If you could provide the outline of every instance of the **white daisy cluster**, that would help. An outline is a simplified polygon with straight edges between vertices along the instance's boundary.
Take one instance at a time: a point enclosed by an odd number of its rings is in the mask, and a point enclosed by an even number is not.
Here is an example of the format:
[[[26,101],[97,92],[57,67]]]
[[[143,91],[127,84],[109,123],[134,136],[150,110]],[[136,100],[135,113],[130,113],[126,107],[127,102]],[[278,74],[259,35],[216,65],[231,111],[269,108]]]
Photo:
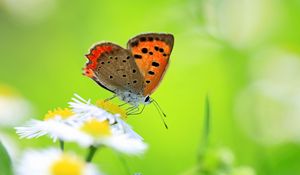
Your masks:
[[[91,104],[90,100],[86,100],[75,94],[75,96],[69,104],[70,108],[63,109],[59,108],[49,112],[45,115],[44,120],[32,120],[25,124],[24,126],[15,128],[17,133],[22,138],[29,138],[27,139],[42,137],[40,136],[48,135],[54,142],[59,140],[63,150],[63,144],[66,142],[74,142],[85,148],[90,148],[90,153],[85,161],[90,162],[95,152],[98,148],[103,146],[111,148],[117,152],[132,155],[138,155],[143,153],[147,148],[147,144],[143,142],[143,138],[136,133],[132,129],[124,120],[126,117],[126,112],[119,107],[112,104],[113,103],[102,101],[98,101],[96,105]],[[52,150],[36,153],[37,157],[43,157],[42,154],[52,154],[57,157],[58,153]],[[26,153],[19,167],[27,166]],[[18,171],[20,175],[26,175],[23,170]],[[33,163],[37,161],[29,161]],[[52,173],[51,175],[57,175]],[[34,156],[31,157],[33,160]]]
[[[64,153],[57,149],[53,148],[39,151],[33,150],[28,150],[22,157],[20,161],[19,165],[16,170],[16,175],[100,175],[100,173],[94,165],[90,163],[87,163],[83,160],[72,153]]]

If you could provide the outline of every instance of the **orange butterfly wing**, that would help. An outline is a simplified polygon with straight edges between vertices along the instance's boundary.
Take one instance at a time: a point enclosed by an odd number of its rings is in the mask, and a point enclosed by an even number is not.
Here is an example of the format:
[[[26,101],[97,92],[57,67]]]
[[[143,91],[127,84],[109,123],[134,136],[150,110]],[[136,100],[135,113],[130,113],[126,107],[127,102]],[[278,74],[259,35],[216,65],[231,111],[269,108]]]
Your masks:
[[[142,34],[135,37],[129,40],[127,46],[129,51],[131,51],[137,65],[144,78],[144,87],[143,94],[144,96],[149,95],[157,88],[167,68],[169,62],[170,54],[171,54],[174,42],[174,37],[170,34],[164,34],[151,33],[147,34]]]

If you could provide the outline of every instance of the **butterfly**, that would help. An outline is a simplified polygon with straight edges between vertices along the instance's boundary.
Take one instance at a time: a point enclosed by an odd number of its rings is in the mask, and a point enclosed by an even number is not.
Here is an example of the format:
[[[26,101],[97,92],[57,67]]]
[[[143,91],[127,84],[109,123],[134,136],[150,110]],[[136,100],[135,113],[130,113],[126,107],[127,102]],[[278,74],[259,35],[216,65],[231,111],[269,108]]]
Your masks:
[[[156,33],[148,33],[135,36],[128,41],[126,49],[116,44],[109,42],[104,42],[97,44],[90,49],[90,53],[85,56],[88,58],[83,74],[92,79],[100,86],[112,92],[123,101],[133,106],[133,108],[137,108],[141,104],[145,105],[154,101],[149,97],[153,93],[160,83],[167,69],[174,42],[174,38],[172,34]]]

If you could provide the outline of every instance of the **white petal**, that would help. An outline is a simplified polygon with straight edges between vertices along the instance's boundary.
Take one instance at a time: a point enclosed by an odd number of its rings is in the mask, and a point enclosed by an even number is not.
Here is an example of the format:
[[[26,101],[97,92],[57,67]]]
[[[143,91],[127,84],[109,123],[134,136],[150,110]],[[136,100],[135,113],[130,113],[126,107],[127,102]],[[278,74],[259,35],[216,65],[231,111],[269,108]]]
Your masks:
[[[15,126],[21,122],[31,114],[32,110],[31,104],[29,102],[24,99],[20,97],[10,97],[0,96],[0,126]]]
[[[113,114],[109,113],[103,109],[100,108],[94,105],[90,104],[90,100],[85,100],[79,96],[78,95],[74,95],[78,98],[72,98],[72,102],[69,102],[70,107],[72,110],[74,112],[79,115],[82,120],[88,119],[89,118],[94,117],[100,120],[109,120],[111,124],[115,122],[115,117]]]
[[[43,121],[33,120],[31,120],[24,125],[26,126],[20,127],[15,127],[16,131],[17,134],[20,135],[20,138],[37,138],[44,135],[48,134],[49,126],[48,128],[47,122]]]
[[[117,128],[119,130],[123,131],[123,133],[125,133],[131,138],[143,140],[143,138],[133,130],[131,126],[129,125],[119,117],[116,117],[117,124],[113,125],[112,128]],[[116,129],[114,129],[114,132],[116,132]]]
[[[21,127],[16,127],[17,133],[18,134],[19,134],[21,138],[37,138],[41,136],[48,135],[55,141],[58,139],[65,141],[68,141],[73,142],[71,141],[77,142],[82,146],[86,146],[91,145],[93,141],[91,137],[85,134],[80,131],[74,126],[69,125],[55,120],[40,121],[36,120],[32,120],[25,125],[27,126]]]
[[[126,135],[122,134],[124,135],[113,136],[109,138],[102,141],[104,145],[108,146],[119,152],[121,152],[127,154],[137,155],[142,154],[145,152],[148,147],[149,146],[139,139],[134,139],[129,137],[131,136]]]
[[[56,162],[62,156],[62,152],[59,150],[55,149],[51,148],[53,149],[41,150],[43,151],[30,150],[25,152],[25,153],[20,160],[16,167],[16,175],[49,175],[53,174],[50,172],[52,164]],[[83,175],[100,175],[95,166],[91,164],[87,164],[84,167],[83,171]],[[68,153],[66,153],[72,156],[76,156],[75,155]],[[81,161],[80,159],[77,161]]]
[[[26,151],[22,157],[17,167],[16,171],[16,175],[52,175],[49,171],[49,166],[50,168],[52,162],[58,159],[61,152],[55,149],[50,149],[48,150],[40,151],[40,152],[32,150]]]

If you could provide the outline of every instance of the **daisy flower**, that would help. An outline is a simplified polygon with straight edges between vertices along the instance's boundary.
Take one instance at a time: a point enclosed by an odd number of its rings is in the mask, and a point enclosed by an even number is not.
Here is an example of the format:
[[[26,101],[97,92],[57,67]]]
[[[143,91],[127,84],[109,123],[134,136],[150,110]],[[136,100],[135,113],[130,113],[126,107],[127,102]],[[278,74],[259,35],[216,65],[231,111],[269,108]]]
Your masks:
[[[42,137],[40,136],[49,135],[51,139],[52,138],[54,142],[58,139],[61,140],[65,141],[69,141],[73,140],[76,135],[73,133],[71,134],[70,132],[74,132],[71,126],[72,123],[75,122],[76,114],[69,109],[67,108],[64,109],[58,108],[57,109],[50,111],[44,116],[44,120],[43,121],[39,120],[35,120],[33,119],[26,123],[25,126],[19,127],[15,127],[17,134],[20,135],[20,138],[29,138],[27,139]]]
[[[147,144],[143,141],[141,137],[134,137],[129,133],[124,130],[120,129],[119,123],[114,123],[116,124],[110,125],[108,120],[102,121],[96,118],[88,119],[80,124],[81,125],[76,126],[77,130],[82,133],[76,137],[76,141],[82,146],[87,147],[92,147],[97,148],[103,146],[109,147],[115,150],[115,151],[127,154],[131,154],[135,155],[144,153],[147,148]]]
[[[41,150],[43,151],[30,150],[25,152],[16,168],[16,175],[101,175],[97,170],[93,164],[87,163],[83,160],[79,158],[75,155],[71,153],[63,153],[59,150],[51,148],[53,149]]]
[[[142,137],[137,134],[123,119],[126,119],[126,112],[118,106],[102,100],[98,101],[96,105],[91,104],[90,100],[86,100],[75,94],[75,96],[69,104],[71,109],[61,109],[59,108],[53,111],[49,111],[44,117],[44,121],[34,120],[29,121],[24,127],[16,127],[17,132],[21,138],[37,138],[44,135],[49,135],[55,142],[58,138],[61,142],[61,147],[63,150],[63,141],[77,142],[80,146],[92,148],[97,148],[101,146],[106,146],[123,153],[128,154],[142,154],[147,148],[147,144],[144,143]]]
[[[32,107],[29,101],[22,97],[16,90],[11,87],[7,85],[0,84],[0,127],[10,127],[15,126],[24,121],[32,112]]]
[[[77,114],[78,120],[85,121],[87,120],[96,118],[97,120],[102,121],[108,120],[110,125],[112,125],[116,132],[118,131],[122,133],[126,133],[129,137],[139,139],[143,140],[142,139],[141,135],[140,137],[136,132],[134,132],[130,125],[127,124],[124,120],[128,119],[127,118],[126,111],[118,106],[108,101],[102,100],[98,100],[95,105],[91,104],[91,100],[86,100],[79,96],[80,95],[75,94],[74,96],[75,96],[69,104],[73,112]]]
[[[109,110],[105,110],[105,108],[110,109],[112,105],[109,105],[112,103],[107,102],[108,104],[103,105],[105,103],[100,102],[99,104],[103,104],[102,105],[101,107],[91,104],[91,100],[86,100],[79,96],[80,95],[75,94],[71,102],[69,102],[70,107],[74,113],[78,114],[78,119],[81,120],[85,120],[85,119],[93,117],[93,118],[97,118],[100,120],[108,120],[111,122],[109,123],[114,123],[116,119],[115,120],[116,116],[120,116],[120,114],[118,113],[106,112]]]
[[[81,133],[77,135],[76,140],[81,146],[87,147],[91,147],[96,148],[102,146],[106,146],[111,148],[119,152],[127,154],[140,154],[144,152],[147,148],[147,144],[144,143],[142,137],[132,130],[132,129],[123,119],[127,118],[125,111],[118,106],[111,103],[101,100],[97,101],[97,105],[90,104],[90,100],[86,100],[77,95],[74,95],[77,97],[72,99],[73,101],[69,103],[72,110],[81,118],[81,122],[75,122],[72,126]]]

